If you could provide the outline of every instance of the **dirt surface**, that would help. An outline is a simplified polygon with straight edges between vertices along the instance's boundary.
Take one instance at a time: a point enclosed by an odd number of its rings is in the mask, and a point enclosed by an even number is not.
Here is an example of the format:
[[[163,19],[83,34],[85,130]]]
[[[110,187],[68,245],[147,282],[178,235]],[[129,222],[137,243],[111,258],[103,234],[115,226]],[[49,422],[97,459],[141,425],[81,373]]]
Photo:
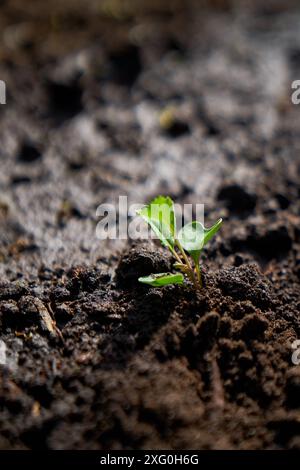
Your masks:
[[[7,105],[0,107],[1,146],[0,151],[0,321],[1,325],[0,406],[0,447],[4,449],[246,449],[300,448],[300,366],[293,365],[291,343],[300,336],[299,297],[300,255],[299,178],[300,174],[299,109],[290,102],[291,82],[300,78],[300,12],[284,3],[271,2],[263,7],[232,7],[231,2],[215,2],[215,10],[183,6],[181,1],[172,8],[113,14],[88,8],[70,11],[52,10],[50,15],[32,1],[25,14],[19,1],[1,2],[1,25],[2,32],[0,79],[7,81]],[[170,268],[170,259],[153,243],[118,241],[99,242],[95,235],[97,205],[127,194],[129,201],[143,203],[159,193],[168,194],[178,203],[205,203],[207,225],[221,215],[225,221],[221,232],[206,248],[203,257],[204,289],[196,295],[191,287],[169,286],[158,290],[137,284],[138,276]],[[172,106],[173,120],[167,130],[161,126],[160,114]]]

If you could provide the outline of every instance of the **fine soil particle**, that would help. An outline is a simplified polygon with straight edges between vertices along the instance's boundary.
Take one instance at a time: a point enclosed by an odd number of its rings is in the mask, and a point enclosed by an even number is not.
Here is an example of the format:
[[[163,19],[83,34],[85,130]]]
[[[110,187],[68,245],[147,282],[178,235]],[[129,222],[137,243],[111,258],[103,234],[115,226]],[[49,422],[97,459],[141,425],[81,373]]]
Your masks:
[[[290,104],[290,86],[299,65],[299,30],[289,11],[275,9],[270,16],[254,5],[239,15],[239,8],[207,11],[183,8],[148,9],[95,15],[94,10],[63,12],[50,3],[25,10],[19,26],[20,1],[3,3],[0,22],[7,41],[1,45],[0,77],[6,80],[10,103],[0,109],[1,144],[0,207],[0,449],[300,449],[300,366],[292,362],[294,340],[300,339],[300,205],[299,110]],[[138,283],[137,277],[172,270],[172,258],[154,242],[100,241],[95,237],[97,205],[125,195],[134,203],[145,203],[158,194],[169,194],[178,203],[204,203],[208,226],[220,216],[225,220],[221,231],[202,252],[203,289],[196,293],[191,285],[153,288]],[[159,117],[164,109],[172,108],[176,117],[168,129],[162,128]],[[299,10],[293,10],[293,18],[299,19]],[[48,22],[45,8],[52,12]]]

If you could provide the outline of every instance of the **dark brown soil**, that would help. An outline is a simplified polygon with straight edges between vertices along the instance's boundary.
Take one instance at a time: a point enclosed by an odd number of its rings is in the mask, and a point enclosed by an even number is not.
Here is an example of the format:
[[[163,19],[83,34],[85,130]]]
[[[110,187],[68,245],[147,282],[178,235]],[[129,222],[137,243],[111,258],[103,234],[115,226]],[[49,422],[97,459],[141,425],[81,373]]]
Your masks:
[[[214,2],[215,10],[185,6],[177,1],[176,7],[154,7],[108,15],[91,7],[69,12],[48,1],[52,16],[33,0],[25,11],[21,1],[1,2],[1,29],[5,32],[1,46],[0,78],[7,82],[7,105],[0,107],[1,148],[0,153],[0,318],[1,330],[0,401],[0,448],[6,449],[249,449],[300,448],[300,366],[293,365],[291,343],[300,336],[300,203],[300,128],[299,109],[290,102],[291,82],[300,78],[299,11],[286,3],[272,2],[268,5],[232,7],[231,2]],[[100,242],[95,235],[97,204],[117,199],[119,195],[127,195],[132,202],[146,202],[158,193],[169,194],[178,203],[205,203],[207,225],[221,215],[225,221],[221,232],[203,252],[203,290],[196,294],[191,287],[170,286],[159,289],[145,287],[137,282],[138,276],[170,269],[170,258],[154,243],[115,241]],[[172,105],[175,119],[167,131],[159,125],[159,113]]]

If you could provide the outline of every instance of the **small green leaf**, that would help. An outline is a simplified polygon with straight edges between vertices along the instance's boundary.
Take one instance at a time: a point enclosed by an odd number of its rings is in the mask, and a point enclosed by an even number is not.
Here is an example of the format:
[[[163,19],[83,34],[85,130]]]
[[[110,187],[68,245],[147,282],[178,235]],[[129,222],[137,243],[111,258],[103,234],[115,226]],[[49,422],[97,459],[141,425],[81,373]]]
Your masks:
[[[200,222],[196,221],[191,222],[185,225],[180,231],[178,235],[178,239],[182,246],[191,256],[196,263],[198,263],[200,257],[201,251],[204,246],[213,236],[220,228],[222,223],[222,219],[219,219],[213,226],[209,228],[205,228]]]
[[[173,249],[175,243],[176,221],[173,202],[170,197],[158,196],[147,205],[136,212],[140,216],[149,224],[153,231],[158,237],[163,245],[169,248]]]
[[[155,287],[159,287],[172,284],[183,284],[184,278],[184,276],[180,273],[161,273],[159,274],[152,274],[148,276],[138,278],[139,282],[147,284]]]
[[[220,218],[212,227],[208,228],[204,228],[205,235],[204,240],[204,245],[206,245],[209,240],[218,232],[221,227],[222,223],[222,218]]]

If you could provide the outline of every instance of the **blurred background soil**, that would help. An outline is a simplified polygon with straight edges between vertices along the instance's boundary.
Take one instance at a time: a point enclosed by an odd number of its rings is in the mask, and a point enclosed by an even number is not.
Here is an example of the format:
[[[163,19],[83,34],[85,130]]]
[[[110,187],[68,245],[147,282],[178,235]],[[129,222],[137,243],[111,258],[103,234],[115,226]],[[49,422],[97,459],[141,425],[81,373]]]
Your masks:
[[[299,185],[299,108],[291,103],[291,82],[300,78],[300,11],[296,1],[153,1],[89,0],[42,1],[0,0],[0,79],[6,81],[7,105],[0,105],[0,300],[1,346],[6,358],[0,366],[0,446],[8,448],[300,448],[300,370],[291,363],[291,342],[300,336],[299,309],[300,248]],[[118,263],[121,255],[131,244],[125,240],[99,242],[95,235],[97,205],[106,202],[117,202],[119,195],[127,195],[130,202],[144,203],[157,194],[169,194],[178,203],[205,203],[206,225],[221,216],[225,219],[223,231],[204,253],[206,289],[197,296],[178,287],[149,290],[135,283],[139,275],[171,266],[169,258],[160,258],[154,245],[136,244]]]

